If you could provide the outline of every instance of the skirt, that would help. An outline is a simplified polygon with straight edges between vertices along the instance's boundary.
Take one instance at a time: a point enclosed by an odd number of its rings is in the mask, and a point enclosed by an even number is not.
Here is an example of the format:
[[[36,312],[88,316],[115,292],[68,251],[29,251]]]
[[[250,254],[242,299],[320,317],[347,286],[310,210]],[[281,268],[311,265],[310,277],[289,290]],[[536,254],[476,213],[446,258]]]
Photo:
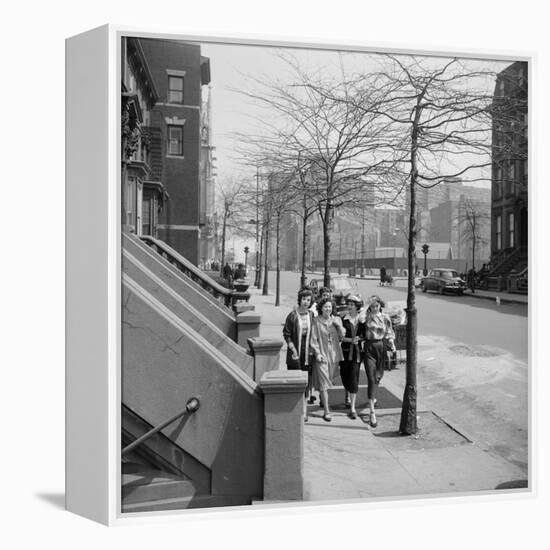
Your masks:
[[[318,362],[316,361],[313,366],[312,373],[312,382],[313,388],[319,391],[325,391],[333,387],[332,381],[333,375],[329,366],[328,362]]]

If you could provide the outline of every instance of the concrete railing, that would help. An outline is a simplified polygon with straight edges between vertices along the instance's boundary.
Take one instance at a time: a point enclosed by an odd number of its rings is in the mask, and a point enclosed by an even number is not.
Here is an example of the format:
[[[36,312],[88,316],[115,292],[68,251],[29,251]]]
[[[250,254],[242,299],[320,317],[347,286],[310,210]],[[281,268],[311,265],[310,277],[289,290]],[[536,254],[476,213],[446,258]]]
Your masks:
[[[184,257],[164,242],[149,236],[141,236],[140,239],[178,269],[211,294],[228,308],[233,308],[240,302],[249,302],[250,294],[246,292],[241,292],[225,288],[210,277]]]
[[[300,371],[275,370],[266,373],[262,376],[259,385],[264,395],[264,406],[265,424],[263,497],[264,501],[276,501],[303,500],[303,397],[307,382],[307,373]]]

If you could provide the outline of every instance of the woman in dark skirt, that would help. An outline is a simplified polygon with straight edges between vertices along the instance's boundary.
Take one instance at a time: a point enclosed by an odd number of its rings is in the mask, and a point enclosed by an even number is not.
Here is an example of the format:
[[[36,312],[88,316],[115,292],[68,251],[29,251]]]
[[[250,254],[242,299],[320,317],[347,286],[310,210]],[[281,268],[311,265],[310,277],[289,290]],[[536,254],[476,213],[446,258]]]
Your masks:
[[[356,404],[356,399],[358,391],[362,344],[365,338],[365,324],[359,315],[359,311],[363,306],[363,302],[357,296],[349,296],[346,301],[348,307],[348,311],[343,317],[342,322],[344,330],[344,336],[341,343],[343,356],[344,357],[340,364],[340,376],[346,393],[345,400],[345,404],[350,407],[349,417],[352,419],[357,419]]]
[[[283,332],[284,339],[287,344],[286,364],[288,370],[302,370],[308,372],[308,386],[306,392],[306,398],[311,391],[311,377],[313,361],[313,351],[310,345],[312,326],[314,314],[310,309],[312,298],[312,292],[308,289],[303,289],[298,292],[298,306],[290,312],[285,321]],[[307,420],[306,400],[304,398],[304,420]]]
[[[386,348],[395,351],[394,340],[395,336],[389,316],[381,312],[385,304],[382,299],[376,296],[370,298],[365,320],[366,327],[364,357],[364,362],[368,383],[368,395],[370,414],[370,423],[373,428],[377,426],[377,421],[375,413],[375,392],[376,388],[383,375]]]

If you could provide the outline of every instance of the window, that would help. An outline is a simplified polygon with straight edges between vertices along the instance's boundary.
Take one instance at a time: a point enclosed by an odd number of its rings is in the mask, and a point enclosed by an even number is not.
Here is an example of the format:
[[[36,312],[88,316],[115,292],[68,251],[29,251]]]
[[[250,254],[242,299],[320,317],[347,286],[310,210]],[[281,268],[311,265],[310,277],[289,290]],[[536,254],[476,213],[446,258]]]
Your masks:
[[[509,162],[508,160],[508,165],[506,185],[506,194],[512,194],[514,189],[515,177],[516,172],[515,169],[515,161],[511,160]]]
[[[499,250],[502,248],[502,218],[501,216],[497,216],[495,220],[496,232],[495,230],[496,238],[496,249]]]
[[[136,204],[136,190],[137,182],[135,177],[129,176],[126,183],[126,223],[130,226],[135,228]]]
[[[495,192],[495,194],[496,198],[500,198],[502,195],[502,168],[499,166],[496,171]]]
[[[509,245],[511,248],[515,247],[515,218],[514,213],[509,213],[508,215],[508,219]]]
[[[168,103],[174,103],[183,104],[184,100],[184,88],[183,86],[184,82],[184,78],[181,76],[168,76]]]
[[[183,126],[168,125],[168,143],[167,154],[174,156],[183,156]]]

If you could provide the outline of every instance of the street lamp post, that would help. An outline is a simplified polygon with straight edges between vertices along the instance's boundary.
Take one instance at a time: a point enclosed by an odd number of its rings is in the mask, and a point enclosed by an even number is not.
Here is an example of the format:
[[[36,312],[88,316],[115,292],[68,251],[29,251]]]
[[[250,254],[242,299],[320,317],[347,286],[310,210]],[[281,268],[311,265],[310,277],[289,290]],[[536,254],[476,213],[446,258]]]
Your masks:
[[[429,251],[429,246],[428,244],[424,244],[421,249],[423,254],[424,254],[424,266],[423,275],[426,276],[428,272],[427,267],[427,255]]]
[[[249,247],[247,246],[244,247],[245,259],[245,277],[247,273],[247,260],[249,251]]]

